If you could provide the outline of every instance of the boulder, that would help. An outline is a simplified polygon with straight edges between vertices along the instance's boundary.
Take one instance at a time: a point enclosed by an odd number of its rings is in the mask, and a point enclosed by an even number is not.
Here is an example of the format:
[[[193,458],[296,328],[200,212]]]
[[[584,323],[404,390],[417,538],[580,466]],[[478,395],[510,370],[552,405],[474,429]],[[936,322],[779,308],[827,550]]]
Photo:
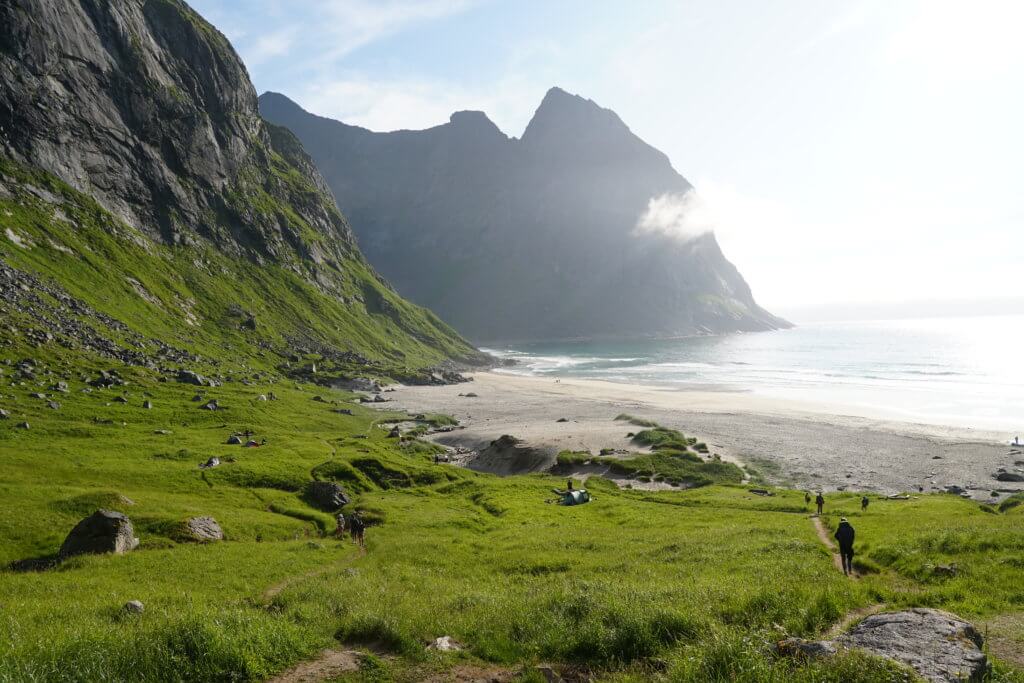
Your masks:
[[[966,680],[981,680],[988,669],[988,661],[982,649],[983,638],[973,625],[951,614],[939,610],[919,608],[902,611],[876,614],[868,617],[838,639],[837,643],[846,647],[860,649],[875,655],[895,660],[911,667],[924,679],[936,683],[953,683]]]
[[[353,415],[353,413],[351,409],[339,408],[332,411],[338,414],[347,415]]]
[[[442,636],[437,638],[428,645],[427,649],[430,650],[443,652],[454,651],[460,651],[464,647],[449,636]]]
[[[140,614],[144,612],[144,605],[141,601],[137,600],[132,600],[126,603],[125,603],[122,609],[128,613],[136,614]]]
[[[118,396],[113,399],[114,403],[115,402],[123,404],[127,404],[128,403],[128,399],[123,396]]]
[[[799,638],[788,638],[776,643],[775,647],[776,653],[782,656],[811,659],[835,655],[837,651],[836,645],[828,641],[810,641]]]
[[[7,419],[10,417],[10,413],[6,410],[2,409],[0,409],[0,419]]]
[[[203,376],[191,370],[180,370],[175,378],[179,383],[183,383],[198,386],[212,386],[212,384]]]
[[[187,522],[187,531],[189,536],[194,540],[203,542],[220,541],[224,539],[223,531],[217,522],[213,517],[206,516],[190,518]]]
[[[265,394],[261,394],[257,397],[257,401],[259,401],[264,402],[268,400],[267,396]]]
[[[63,381],[59,381],[51,386],[51,390],[63,393],[69,393],[69,388],[67,383]]]
[[[153,408],[153,403],[149,400],[147,400],[143,402],[143,408],[148,410]]]
[[[64,558],[85,553],[110,553],[121,554],[135,549],[140,542],[134,535],[133,525],[127,516],[119,512],[101,509],[79,522],[71,531],[60,548],[60,557]]]
[[[1020,473],[1003,471],[996,474],[995,477],[998,481],[1005,482],[1024,482],[1024,474],[1020,474]]]
[[[31,428],[28,422],[20,422],[15,425],[16,428],[27,430]]]
[[[47,401],[47,406],[49,409],[56,410],[60,410],[61,406],[59,402],[50,400],[52,401]]]
[[[238,435],[232,434],[234,435],[229,436],[226,442],[229,445],[242,445],[242,440]]]
[[[343,489],[336,482],[314,481],[308,484],[306,488],[306,496],[312,505],[326,511],[333,511],[338,509],[349,503],[349,498]]]
[[[209,458],[206,462],[199,465],[200,469],[214,468],[220,465],[220,459],[215,456]]]
[[[201,406],[201,409],[211,411],[216,411],[220,409],[219,402],[215,399],[213,399]]]

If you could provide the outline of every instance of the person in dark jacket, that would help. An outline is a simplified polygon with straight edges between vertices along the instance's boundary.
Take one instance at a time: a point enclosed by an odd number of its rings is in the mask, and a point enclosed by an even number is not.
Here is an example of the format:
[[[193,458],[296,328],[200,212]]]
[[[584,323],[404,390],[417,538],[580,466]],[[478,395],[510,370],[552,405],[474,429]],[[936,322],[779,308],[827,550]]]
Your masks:
[[[821,492],[818,492],[815,500],[817,509],[817,515],[821,517],[825,500]]]
[[[841,557],[844,574],[849,575],[853,572],[852,562],[854,553],[853,548],[855,535],[855,531],[846,518],[842,517],[834,537],[838,543]]]
[[[365,541],[364,537],[365,533],[365,523],[359,512],[355,512],[352,516],[350,522],[351,533],[353,541],[361,548],[365,548]]]
[[[861,505],[862,513],[864,510],[865,512],[868,507],[869,503],[869,498],[865,495],[864,495],[861,500]]]

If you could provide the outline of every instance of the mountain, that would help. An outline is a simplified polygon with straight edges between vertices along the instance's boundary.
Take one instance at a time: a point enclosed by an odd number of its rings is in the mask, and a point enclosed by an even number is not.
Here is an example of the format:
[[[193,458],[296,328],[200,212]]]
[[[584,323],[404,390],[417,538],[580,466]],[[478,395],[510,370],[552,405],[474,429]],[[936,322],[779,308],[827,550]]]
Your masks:
[[[635,136],[614,112],[554,87],[547,93],[520,140],[507,137],[482,112],[456,112],[448,123],[426,130],[379,133],[310,114],[283,95],[267,92],[260,97],[260,109],[267,120],[290,129],[303,142],[350,219],[366,257],[406,297],[430,308],[464,334],[478,341],[681,335],[774,329],[789,325],[758,306],[741,274],[723,255],[713,233],[682,240],[658,234],[637,234],[636,227],[653,197],[684,197],[693,187],[673,169],[667,157]]]
[[[200,356],[209,359],[315,352],[341,369],[362,365],[381,373],[410,374],[449,358],[478,362],[482,356],[434,315],[403,300],[367,263],[323,179],[294,135],[261,119],[256,94],[240,58],[222,35],[180,0],[18,0],[0,3],[0,234],[0,306],[5,320],[17,320],[7,344],[53,343],[132,361]]]

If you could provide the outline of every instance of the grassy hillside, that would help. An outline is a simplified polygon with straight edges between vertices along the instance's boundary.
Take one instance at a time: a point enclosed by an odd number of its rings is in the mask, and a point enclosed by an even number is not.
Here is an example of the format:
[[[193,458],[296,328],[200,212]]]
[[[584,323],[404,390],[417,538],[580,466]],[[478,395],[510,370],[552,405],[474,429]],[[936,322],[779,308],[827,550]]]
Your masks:
[[[229,255],[202,240],[179,246],[161,245],[115,219],[89,198],[42,171],[29,170],[0,157],[0,175],[11,194],[0,193],[0,260],[13,267],[33,274],[142,335],[207,359],[208,364],[229,360],[227,368],[243,363],[270,368],[298,350],[329,348],[338,356],[349,351],[359,356],[325,365],[324,370],[408,377],[447,358],[477,361],[481,356],[431,312],[408,303],[380,282],[356,253],[342,263],[328,265],[336,274],[325,287],[318,287],[286,263],[261,262]],[[8,301],[3,313],[18,326],[4,333],[7,343],[25,343],[25,331],[48,327],[47,315],[27,316]],[[125,332],[78,314],[102,335],[144,352]],[[262,212],[285,210],[264,194]],[[70,346],[81,340],[70,337],[56,341]]]
[[[850,582],[834,570],[828,551],[818,542],[800,491],[760,497],[735,484],[656,493],[618,489],[602,480],[590,481],[594,502],[570,508],[544,503],[562,480],[540,475],[502,479],[433,463],[431,444],[391,438],[374,423],[388,417],[351,403],[351,395],[289,380],[235,381],[201,391],[225,408],[214,413],[198,409],[197,387],[166,381],[147,368],[121,368],[128,385],[84,393],[85,382],[74,378],[67,394],[46,390],[52,372],[74,363],[76,377],[92,377],[105,363],[84,364],[76,351],[35,351],[38,381],[16,380],[14,365],[26,349],[0,351],[1,405],[10,415],[0,421],[0,565],[32,560],[44,566],[74,524],[98,507],[120,509],[132,518],[142,546],[125,556],[78,557],[42,571],[0,570],[0,680],[261,680],[327,648],[347,647],[368,653],[350,680],[415,680],[459,667],[536,679],[532,664],[547,662],[589,671],[602,680],[906,681],[898,667],[852,654],[828,661],[804,662],[775,658],[770,645],[784,635],[820,636],[851,610],[877,604],[941,606],[980,622],[1021,612],[1021,509],[985,513],[977,504],[944,495],[903,502],[876,501],[861,515],[856,495],[829,498],[829,521],[848,514],[859,531],[862,579]],[[334,520],[305,501],[304,486],[314,478],[340,480],[372,522],[366,554],[330,537]],[[201,545],[183,539],[182,522],[197,515],[213,515],[225,530],[227,541]],[[466,646],[462,653],[429,653],[423,646],[445,634]],[[257,449],[228,445],[228,435],[248,430],[268,444]],[[128,616],[120,607],[133,598],[145,602],[146,613]],[[938,576],[929,566],[957,563],[957,576]],[[1022,680],[1004,662],[992,680]],[[30,394],[43,391],[62,404],[57,411]],[[222,466],[202,471],[197,465],[215,455]],[[1008,643],[1022,632],[1002,629]]]

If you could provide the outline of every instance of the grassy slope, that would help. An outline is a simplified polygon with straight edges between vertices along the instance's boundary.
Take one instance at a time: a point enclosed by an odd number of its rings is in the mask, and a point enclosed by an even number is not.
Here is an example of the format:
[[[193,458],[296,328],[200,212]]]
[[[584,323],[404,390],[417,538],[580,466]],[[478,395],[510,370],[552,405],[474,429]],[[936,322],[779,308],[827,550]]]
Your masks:
[[[474,350],[431,312],[409,304],[379,282],[362,259],[353,257],[341,265],[344,291],[337,297],[321,291],[287,267],[229,257],[206,243],[188,247],[171,247],[154,244],[98,207],[96,203],[47,174],[28,170],[0,157],[0,172],[20,186],[41,187],[61,199],[59,207],[22,190],[13,198],[0,198],[0,225],[33,242],[33,248],[19,248],[0,231],[0,257],[14,267],[29,270],[55,282],[99,311],[127,323],[137,332],[212,359],[231,358],[260,364],[258,343],[287,351],[290,339],[308,339],[348,351],[354,351],[381,363],[380,374],[406,374],[450,357],[474,357]],[[255,314],[257,330],[243,331],[231,307],[239,307]],[[142,284],[152,301],[145,300],[128,281],[129,276]],[[274,206],[273,199],[265,194],[261,198],[266,212],[288,209]],[[189,325],[186,312],[191,310],[199,324]]]
[[[660,670],[668,680],[899,680],[891,668],[855,657],[811,665],[775,660],[769,644],[785,633],[818,635],[848,610],[877,602],[943,606],[973,618],[1018,609],[1024,569],[1018,561],[1020,509],[996,516],[952,497],[928,497],[912,504],[877,503],[855,520],[869,563],[919,552],[857,583],[843,580],[816,539],[800,492],[761,499],[738,487],[714,486],[683,492],[641,493],[592,482],[595,502],[571,509],[542,503],[561,480],[543,476],[501,479],[431,463],[430,448],[404,447],[371,424],[381,416],[347,403],[353,417],[331,412],[341,405],[312,401],[314,393],[342,403],[350,396],[287,382],[247,386],[235,382],[210,391],[228,410],[206,413],[190,400],[196,388],[157,380],[148,370],[128,372],[129,404],[109,402],[119,389],[81,393],[75,381],[57,413],[28,395],[40,386],[5,386],[0,404],[14,414],[0,423],[0,563],[52,554],[73,524],[95,507],[125,496],[143,546],[127,556],[78,558],[45,573],[0,572],[0,680],[259,679],[336,642],[373,642],[394,656],[381,664],[390,677],[411,680],[459,661],[480,659],[509,667],[536,661],[584,662],[612,679],[647,680]],[[346,480],[362,508],[383,524],[370,528],[367,556],[320,534],[332,527],[330,516],[307,506],[297,489],[314,474]],[[206,513],[218,518],[230,540],[213,546],[179,542],[178,529],[183,518]],[[956,561],[968,569],[964,577],[937,583],[914,568],[925,559]],[[422,644],[449,634],[470,648],[460,655],[426,655]],[[257,450],[223,445],[228,433],[249,428],[269,444]],[[936,542],[929,523],[955,520],[957,544]],[[130,598],[146,602],[146,614],[129,619],[118,610]],[[237,459],[203,474],[195,465],[212,455]],[[854,514],[855,496],[830,500],[830,512]],[[264,590],[283,581],[285,588],[263,607]],[[47,359],[53,367],[76,358],[68,352]],[[27,432],[12,426],[23,418],[33,425]],[[279,401],[254,400],[272,390]],[[150,394],[154,409],[140,407]]]

